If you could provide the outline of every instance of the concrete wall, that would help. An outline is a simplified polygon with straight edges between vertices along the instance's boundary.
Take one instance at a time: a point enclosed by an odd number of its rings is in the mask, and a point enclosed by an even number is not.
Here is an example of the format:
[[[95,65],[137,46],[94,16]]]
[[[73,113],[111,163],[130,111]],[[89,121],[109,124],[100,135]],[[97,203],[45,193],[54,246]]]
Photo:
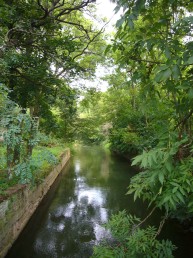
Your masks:
[[[7,200],[0,202],[0,258],[4,257],[15,241],[23,229],[38,206],[62,170],[68,161],[70,157],[70,151],[71,150],[67,149],[62,156],[62,160],[51,172],[45,179],[43,183],[31,189],[30,186],[22,186],[18,188],[16,192],[11,195]]]

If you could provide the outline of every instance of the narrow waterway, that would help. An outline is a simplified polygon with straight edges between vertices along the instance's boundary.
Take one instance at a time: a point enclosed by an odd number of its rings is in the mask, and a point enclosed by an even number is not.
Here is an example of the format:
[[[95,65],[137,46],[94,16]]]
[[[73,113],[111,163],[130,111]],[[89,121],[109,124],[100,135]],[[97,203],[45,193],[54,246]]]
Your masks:
[[[131,213],[143,218],[148,214],[148,211],[143,203],[139,201],[133,203],[133,197],[125,195],[131,176],[135,174],[128,161],[114,157],[106,150],[100,147],[86,147],[83,146],[78,148],[68,165],[63,172],[30,221],[6,257],[7,258],[60,258],[64,257],[73,258],[86,258],[91,256],[92,252],[93,246],[97,244],[104,238],[110,238],[109,232],[104,229],[103,224],[109,219],[110,215],[124,209]],[[162,235],[171,239],[179,248],[174,257],[179,257],[193,258],[193,234],[182,231],[181,227],[170,221],[164,226]],[[156,212],[151,219],[152,224],[157,224],[161,215]]]

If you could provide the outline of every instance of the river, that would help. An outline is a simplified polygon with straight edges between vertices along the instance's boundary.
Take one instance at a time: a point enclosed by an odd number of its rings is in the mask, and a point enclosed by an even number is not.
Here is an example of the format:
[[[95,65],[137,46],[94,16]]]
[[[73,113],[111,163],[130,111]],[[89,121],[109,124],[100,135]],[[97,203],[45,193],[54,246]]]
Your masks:
[[[94,245],[98,244],[103,238],[110,238],[110,234],[103,226],[108,220],[111,215],[121,210],[125,209],[132,214],[142,218],[146,217],[149,212],[144,204],[140,201],[133,202],[133,197],[125,195],[131,177],[136,173],[130,166],[128,161],[111,155],[108,150],[98,147],[79,146],[65,169],[39,207],[6,257],[7,258],[86,258],[91,256]],[[161,237],[169,238],[175,244],[179,247],[175,254],[175,257],[182,258],[193,258],[193,234],[185,231],[174,221],[170,221],[163,226]],[[155,212],[148,222],[158,225],[160,218],[160,212]]]

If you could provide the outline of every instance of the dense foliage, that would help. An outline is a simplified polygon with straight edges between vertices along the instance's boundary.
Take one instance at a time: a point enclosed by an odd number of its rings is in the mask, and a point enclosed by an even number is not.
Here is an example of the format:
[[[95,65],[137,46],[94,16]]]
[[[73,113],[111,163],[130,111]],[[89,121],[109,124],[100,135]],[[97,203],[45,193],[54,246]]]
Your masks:
[[[193,113],[193,97],[192,78],[193,52],[192,29],[193,19],[192,15],[193,7],[192,2],[188,1],[168,0],[153,1],[137,0],[130,1],[118,0],[116,10],[123,9],[123,15],[117,23],[117,32],[110,45],[106,49],[110,65],[114,60],[114,73],[106,77],[111,87],[104,96],[109,105],[105,107],[106,118],[112,126],[109,133],[109,139],[112,150],[127,156],[139,154],[133,160],[133,165],[137,165],[141,168],[141,172],[133,177],[129,186],[128,194],[134,194],[134,199],[141,198],[148,201],[149,205],[163,210],[167,217],[174,217],[183,221],[187,220],[191,221],[193,214],[193,182],[192,178],[193,166],[193,147],[192,143],[193,127],[192,117]],[[117,247],[114,249],[97,249],[96,254],[101,257],[100,250],[109,252],[106,257],[117,257]],[[119,257],[128,257],[126,253]],[[169,254],[162,257],[172,257]],[[125,241],[120,241],[123,246]]]
[[[190,13],[193,7],[189,1],[167,1],[118,1],[118,6],[124,6],[125,10],[123,17],[117,24],[118,30],[113,45],[116,54],[117,60],[129,75],[129,86],[135,88],[135,95],[140,101],[134,104],[142,109],[147,123],[141,124],[143,129],[152,135],[153,141],[149,137],[149,144],[143,148],[143,153],[134,159],[133,165],[138,164],[146,171],[134,177],[131,183],[129,193],[134,192],[136,197],[141,197],[148,200],[159,208],[164,207],[167,212],[175,213],[178,217],[178,211],[184,209],[184,218],[192,215],[192,123],[193,106],[192,83],[192,53],[193,55],[191,28],[193,20]],[[144,108],[140,105],[143,104]]]
[[[1,139],[0,152],[1,156],[0,161],[0,178],[7,178],[7,180],[13,179],[14,182],[27,183],[34,181],[34,173],[37,173],[41,163],[47,160],[51,164],[56,164],[56,158],[51,152],[47,151],[39,155],[39,161],[32,156],[32,153],[34,149],[42,140],[43,135],[38,131],[38,119],[29,115],[29,113],[23,113],[21,108],[14,102],[10,100],[8,96],[8,89],[2,86],[0,88],[1,107],[0,120],[0,135]]]
[[[1,163],[1,167],[6,171],[10,180],[15,174],[21,177],[21,182],[26,183],[32,181],[32,170],[35,170],[34,163],[34,159],[32,162],[32,153],[35,146],[42,141],[42,135],[39,130],[44,133],[53,137],[59,137],[66,141],[72,140],[76,131],[75,122],[77,118],[77,100],[79,92],[71,87],[70,83],[74,80],[90,77],[92,77],[98,62],[103,62],[103,59],[98,53],[104,50],[105,46],[103,33],[103,24],[94,24],[95,12],[94,0],[83,1],[79,0],[72,1],[32,0],[0,0],[0,64],[1,71],[0,80],[0,98],[1,102],[0,111],[0,134],[1,144],[0,148],[3,153]],[[51,161],[55,158],[46,154],[44,156]],[[6,162],[3,160],[6,155]]]
[[[93,0],[83,1],[78,0],[74,1],[49,1],[39,0],[35,1],[17,0],[0,0],[0,23],[1,27],[0,34],[0,63],[1,69],[0,82],[5,84],[10,90],[9,95],[11,99],[24,109],[30,109],[30,115],[42,118],[42,124],[46,132],[53,132],[57,130],[57,126],[61,129],[61,123],[57,124],[58,120],[52,109],[54,107],[58,109],[62,112],[61,118],[66,120],[64,127],[66,126],[74,115],[75,109],[74,104],[75,92],[68,86],[72,79],[84,77],[92,76],[98,61],[103,59],[97,53],[104,48],[102,33],[103,28],[99,29],[92,21],[86,18],[86,13],[94,12]],[[63,129],[65,137],[66,129]]]
[[[106,47],[102,29],[98,29],[88,17],[94,10],[94,0],[47,1],[43,0],[0,0],[0,66],[1,70],[0,83],[5,86],[0,88],[0,129],[4,136],[7,154],[7,171],[10,179],[14,169],[24,182],[30,181],[32,174],[28,169],[32,164],[31,160],[33,147],[38,143],[38,127],[47,134],[68,140],[77,139],[89,143],[108,142],[112,151],[128,157],[135,157],[132,164],[140,167],[141,172],[132,178],[127,194],[134,194],[134,199],[141,198],[149,202],[149,206],[160,209],[165,213],[165,217],[175,217],[183,221],[193,217],[193,118],[193,47],[192,34],[193,18],[192,14],[193,6],[192,1],[186,0],[119,0],[111,1],[117,4],[116,11],[122,9],[123,15],[116,25],[116,33],[104,52],[106,56],[106,65],[112,68],[112,73],[104,77],[110,86],[106,93],[100,92],[95,89],[90,89],[81,93],[69,86],[72,81],[93,76],[97,64],[105,62],[101,53]],[[95,249],[95,257],[129,257],[165,257],[172,257],[173,245],[168,241],[159,242],[156,238],[159,232],[153,227],[142,228],[134,225],[140,220],[127,215],[123,212],[111,219],[109,226],[115,238],[114,246],[105,245]],[[82,94],[83,98],[78,100],[78,94]]]
[[[175,246],[171,242],[167,240],[157,241],[156,237],[159,232],[155,227],[149,226],[143,230],[139,226],[141,222],[139,218],[134,217],[130,215],[127,215],[125,211],[117,213],[117,215],[113,215],[111,219],[108,223],[106,227],[111,230],[114,238],[115,238],[113,242],[109,246],[109,243],[104,243],[102,246],[94,248],[94,253],[92,257],[99,258],[103,257],[108,258],[114,257],[119,258],[129,257],[134,258],[141,257],[148,258],[152,257],[153,258],[163,258],[167,257],[170,258],[175,257],[172,255],[172,251],[175,250]]]

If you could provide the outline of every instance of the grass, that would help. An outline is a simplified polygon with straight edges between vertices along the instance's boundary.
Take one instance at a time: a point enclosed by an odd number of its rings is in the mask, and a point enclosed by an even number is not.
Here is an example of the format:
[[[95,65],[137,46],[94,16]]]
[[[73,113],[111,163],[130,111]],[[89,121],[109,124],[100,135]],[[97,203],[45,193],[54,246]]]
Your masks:
[[[49,174],[52,168],[59,162],[61,158],[61,154],[62,154],[65,148],[64,145],[54,145],[56,146],[51,146],[47,147],[43,146],[38,146],[34,148],[33,152],[31,166],[32,164],[33,184],[37,184],[43,181],[45,177]],[[8,179],[6,171],[6,151],[5,147],[1,146],[0,147],[0,195],[4,195],[6,190],[11,187],[19,183],[20,183],[20,177],[15,175],[10,179]]]
[[[59,158],[61,154],[64,150],[65,149],[64,145],[59,145],[55,146],[48,147],[36,146],[38,147],[34,148],[32,158],[34,157],[34,158],[38,157],[38,154],[39,156],[42,152],[47,151],[51,152],[55,157]]]
[[[36,147],[33,152],[32,159],[35,162],[37,162],[37,168],[34,172],[34,177],[35,183],[38,183],[42,181],[49,173],[54,166],[59,162],[61,158],[61,154],[62,154],[65,148],[64,149],[64,145],[56,145],[58,146],[48,147]],[[49,154],[51,153],[52,155]],[[48,161],[49,159],[49,163]]]

